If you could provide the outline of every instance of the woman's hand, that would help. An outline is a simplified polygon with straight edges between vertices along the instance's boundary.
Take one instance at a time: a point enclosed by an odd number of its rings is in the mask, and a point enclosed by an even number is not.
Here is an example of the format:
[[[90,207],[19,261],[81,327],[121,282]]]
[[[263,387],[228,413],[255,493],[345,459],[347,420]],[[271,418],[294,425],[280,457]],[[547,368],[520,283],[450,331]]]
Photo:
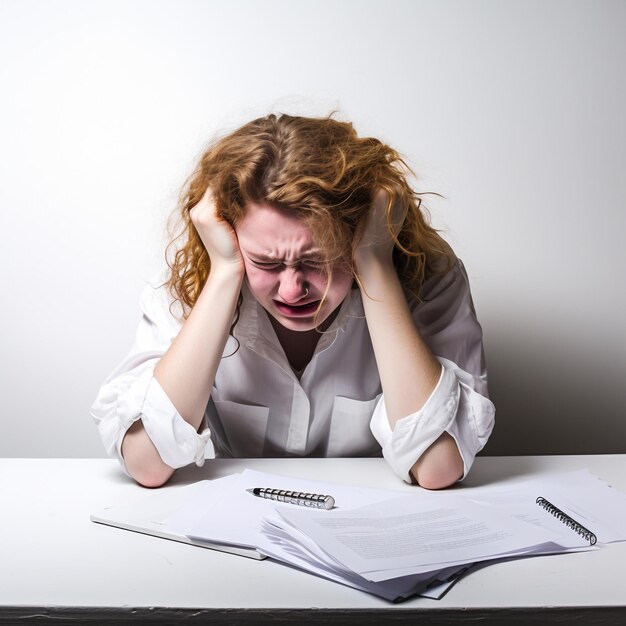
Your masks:
[[[190,218],[204,245],[210,259],[212,268],[216,269],[222,266],[237,267],[244,272],[244,265],[235,231],[224,219],[218,216],[215,202],[209,187],[200,201],[190,209]]]
[[[354,253],[354,260],[359,274],[373,263],[389,266],[393,264],[392,254],[395,243],[389,228],[387,218],[387,210],[390,198],[389,193],[384,189],[378,189],[374,194],[372,204],[368,218],[362,226],[360,235],[357,235],[356,245]],[[407,207],[401,199],[397,198],[390,210],[390,219],[393,232],[397,235],[400,231],[406,215]]]

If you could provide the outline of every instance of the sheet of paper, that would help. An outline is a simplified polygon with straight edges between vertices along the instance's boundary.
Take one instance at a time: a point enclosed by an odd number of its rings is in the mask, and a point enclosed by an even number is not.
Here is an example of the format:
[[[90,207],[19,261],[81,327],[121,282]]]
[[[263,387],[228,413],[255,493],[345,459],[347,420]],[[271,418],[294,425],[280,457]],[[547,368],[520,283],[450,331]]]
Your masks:
[[[524,487],[506,493],[490,495],[488,499],[472,498],[475,502],[492,507],[504,515],[507,515],[522,522],[539,527],[551,533],[552,541],[563,548],[583,548],[589,545],[588,541],[573,531],[557,519],[548,513],[536,503],[536,487]]]
[[[336,501],[335,510],[342,510],[396,498],[400,492],[362,488],[336,483],[322,482],[282,476],[246,469],[236,478],[220,496],[213,499],[213,509],[207,512],[186,534],[193,539],[229,543],[237,545],[258,547],[262,549],[265,539],[261,531],[261,522],[263,518],[272,514],[275,508],[288,508],[299,509],[299,507],[253,496],[246,489],[263,487],[332,495]],[[324,515],[329,512],[306,509],[307,513]]]
[[[626,494],[611,486],[587,470],[582,470],[568,475],[557,475],[553,477],[546,477],[547,488],[545,493],[539,494],[547,499],[595,533],[599,542],[604,543],[619,541],[626,541]]]
[[[212,511],[217,503],[227,490],[231,489],[234,483],[238,480],[239,474],[234,474],[219,479],[200,481],[194,485],[194,489],[182,502],[179,509],[167,520],[167,530],[179,534],[188,535],[190,530],[204,517]]]
[[[265,558],[255,549],[238,547],[225,544],[218,544],[191,540],[187,535],[188,525],[194,522],[206,512],[211,504],[210,495],[216,490],[222,490],[221,479],[213,481],[201,481],[172,489],[153,490],[146,493],[132,502],[109,506],[90,515],[92,521],[128,530],[227,552],[255,559]]]
[[[500,486],[498,485],[467,489],[466,496],[478,501],[492,504],[503,508],[508,500],[513,512],[514,505],[528,503],[528,519],[535,518],[535,523],[542,523],[555,529],[563,525],[555,519],[548,521],[549,516],[533,514],[532,509],[538,496],[542,496],[596,534],[599,543],[607,543],[626,540],[626,525],[623,521],[626,517],[626,494],[614,488],[587,470],[583,469],[569,472],[549,474],[510,485]]]

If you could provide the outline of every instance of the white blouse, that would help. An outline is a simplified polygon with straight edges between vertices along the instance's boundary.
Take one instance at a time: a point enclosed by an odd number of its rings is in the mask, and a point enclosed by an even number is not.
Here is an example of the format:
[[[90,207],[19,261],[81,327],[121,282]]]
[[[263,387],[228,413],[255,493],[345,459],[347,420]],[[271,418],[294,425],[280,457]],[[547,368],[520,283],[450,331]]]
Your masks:
[[[476,454],[485,444],[493,428],[495,409],[487,394],[487,379],[481,329],[474,311],[466,271],[459,260],[447,275],[431,278],[423,287],[421,301],[409,300],[412,316],[421,335],[443,366],[439,383],[422,409],[399,420],[393,431],[389,426],[381,384],[358,289],[352,289],[328,330],[320,337],[313,358],[299,377],[292,370],[266,313],[244,286],[240,317],[226,345],[205,414],[205,422],[198,432],[182,418],[153,375],[154,367],[181,328],[180,307],[173,303],[165,287],[147,286],[141,297],[142,316],[131,352],[104,383],[91,410],[108,454],[116,454],[122,463],[121,446],[124,435],[133,422],[140,419],[164,462],[174,468],[216,457],[378,456],[382,454],[402,480],[410,482],[409,471],[417,459],[445,430],[454,438],[464,461],[464,478]]]

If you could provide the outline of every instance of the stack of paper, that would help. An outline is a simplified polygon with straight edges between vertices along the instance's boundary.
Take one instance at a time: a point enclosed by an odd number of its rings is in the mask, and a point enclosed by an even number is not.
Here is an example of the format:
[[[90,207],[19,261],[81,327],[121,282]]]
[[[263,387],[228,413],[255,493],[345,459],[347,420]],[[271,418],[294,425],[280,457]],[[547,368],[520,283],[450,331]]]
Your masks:
[[[325,515],[311,515],[296,509],[280,509],[275,516],[264,521],[263,532],[278,548],[272,552],[265,546],[265,552],[276,558],[290,562],[291,558],[285,558],[285,551],[297,555],[300,567],[320,573],[320,565],[351,581],[356,577],[384,586],[378,590],[372,585],[372,592],[394,599],[416,593],[423,584],[446,575],[450,569],[482,561],[572,549],[589,548],[589,544],[574,534],[557,532],[520,521],[485,506],[454,496],[441,497],[421,493],[406,496],[386,502],[384,508],[376,505]]]
[[[111,508],[92,516],[92,520],[258,558],[265,556],[314,574],[394,601],[418,594],[439,598],[472,564],[531,555],[597,549],[559,519],[537,505],[536,498],[542,496],[596,534],[599,544],[626,540],[626,530],[620,520],[626,519],[626,496],[584,470],[546,476],[509,485],[430,492],[416,488],[409,493],[311,481],[246,470],[242,473],[211,481],[203,481],[176,491],[176,508],[166,510],[158,504],[163,495],[154,492],[150,501],[133,508]],[[337,503],[332,511],[317,510],[257,497],[246,490],[261,487],[332,495]]]
[[[458,575],[474,563],[530,555],[594,549],[587,541],[538,506],[535,501],[538,495],[550,496],[566,509],[575,487],[579,500],[585,486],[594,495],[596,508],[610,496],[626,510],[626,498],[587,472],[577,472],[521,483],[517,487],[458,490],[454,492],[430,492],[418,489],[411,493],[369,489],[283,477],[246,469],[243,473],[212,482],[203,496],[204,515],[198,519],[198,499],[188,502],[172,520],[179,532],[184,527],[190,539],[251,547],[278,561],[391,600],[422,594],[440,595]],[[337,506],[331,511],[311,509],[254,497],[246,490],[255,486],[333,494]],[[614,529],[601,535],[601,541],[626,539]],[[605,510],[605,519],[620,519],[617,512]],[[583,505],[574,512],[585,517]],[[189,515],[194,515],[193,527],[189,527]]]
[[[255,549],[266,556],[321,576],[391,600],[420,593],[432,597],[440,597],[453,582],[456,574],[466,570],[466,565],[455,565],[422,575],[405,577],[393,583],[370,581],[340,566],[331,557],[327,563],[318,563],[302,555],[298,547],[289,542],[277,542],[275,537],[265,531],[265,522],[275,517],[278,511],[293,511],[322,516],[350,510],[367,505],[376,506],[397,498],[401,492],[357,487],[334,483],[325,483],[281,476],[250,470],[213,481],[204,481],[204,489],[193,494],[169,520],[166,528],[173,533],[185,533],[193,542],[207,542]],[[334,511],[319,511],[255,497],[246,490],[260,486],[270,488],[294,490],[312,493],[328,493],[334,497],[336,504]],[[200,519],[199,510],[205,511]],[[315,543],[310,548],[315,551]]]

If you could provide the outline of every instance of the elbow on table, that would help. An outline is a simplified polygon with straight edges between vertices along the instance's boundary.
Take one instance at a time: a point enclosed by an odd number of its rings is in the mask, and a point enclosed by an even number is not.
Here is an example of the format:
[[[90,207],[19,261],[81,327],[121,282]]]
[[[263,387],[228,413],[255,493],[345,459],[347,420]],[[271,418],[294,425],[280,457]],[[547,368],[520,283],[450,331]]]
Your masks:
[[[457,483],[462,478],[462,469],[460,473],[454,468],[446,468],[446,470],[434,472],[426,471],[413,473],[418,485],[428,490],[439,490],[447,488]]]
[[[421,487],[431,490],[438,490],[447,488],[458,482],[463,477],[464,466],[462,457],[453,438],[449,434],[444,432],[426,451],[412,468],[410,473]]]
[[[171,477],[175,470],[164,463],[154,445],[143,428],[141,421],[136,421],[127,432],[122,443],[122,454],[127,472],[138,484],[150,488],[157,488],[163,486]]]
[[[127,468],[128,471],[132,478],[140,485],[147,488],[157,488],[162,486],[170,479],[174,472],[172,468],[163,464],[162,466],[158,466]]]

